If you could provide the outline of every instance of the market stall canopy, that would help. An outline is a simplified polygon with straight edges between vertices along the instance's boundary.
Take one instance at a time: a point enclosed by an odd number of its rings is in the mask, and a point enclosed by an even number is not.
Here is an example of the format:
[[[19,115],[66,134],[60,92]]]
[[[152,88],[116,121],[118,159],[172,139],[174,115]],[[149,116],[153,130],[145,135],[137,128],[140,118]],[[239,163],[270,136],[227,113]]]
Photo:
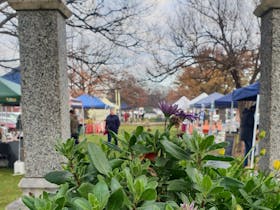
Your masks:
[[[124,102],[121,103],[121,109],[123,110],[127,110],[132,108]]]
[[[172,105],[177,105],[178,107],[179,108],[183,110],[185,110],[190,107],[189,106],[190,100],[185,96],[183,96]]]
[[[256,101],[258,95],[260,90],[260,85],[259,81],[248,86],[237,89],[233,91],[233,95],[232,97],[234,101]]]
[[[209,95],[205,93],[201,93],[200,95],[191,100],[189,104],[191,108],[192,107],[193,107],[194,104],[202,99],[207,97]]]
[[[18,68],[14,68],[9,72],[7,73],[2,76],[3,78],[15,83],[19,84],[20,86],[21,82],[21,78],[20,67],[16,67]]]
[[[233,104],[233,108],[237,108],[238,104],[237,105],[237,101],[233,101],[232,95],[234,94],[232,93],[230,93],[216,100],[215,101],[215,107],[218,108],[231,108]]]
[[[16,83],[10,81],[1,77],[0,78],[0,104],[9,105],[15,106],[20,104],[21,94],[21,86]]]
[[[106,104],[102,102],[102,100],[97,97],[92,96],[85,94],[82,95],[78,97],[74,99],[76,99],[82,102],[84,108],[87,109],[93,108],[98,109],[104,109],[106,108]]]
[[[200,100],[194,104],[195,109],[196,108],[200,108],[204,107],[206,108],[210,108],[212,103],[216,100],[224,96],[225,95],[216,92],[214,93],[213,93],[208,96],[207,97]]]

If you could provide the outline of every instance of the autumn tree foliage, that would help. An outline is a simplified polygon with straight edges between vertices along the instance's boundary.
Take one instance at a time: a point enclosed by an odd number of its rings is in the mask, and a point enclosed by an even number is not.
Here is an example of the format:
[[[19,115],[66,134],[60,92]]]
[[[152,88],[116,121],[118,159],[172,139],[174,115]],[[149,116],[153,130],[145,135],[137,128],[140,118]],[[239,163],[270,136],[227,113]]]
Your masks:
[[[81,69],[77,69],[74,71],[72,71],[68,73],[70,93],[72,97],[76,97],[82,94],[96,95],[97,94],[96,87],[96,83],[99,83],[98,78],[94,77],[91,76],[88,71],[86,71]]]
[[[88,71],[77,69],[73,72],[69,72],[70,88],[70,92],[73,97],[76,97],[82,94],[86,94],[93,95],[101,97],[106,97],[113,102],[115,102],[115,98],[116,90],[120,91],[121,102],[125,102],[130,107],[135,107],[146,106],[148,101],[148,94],[146,89],[140,85],[137,80],[133,75],[126,72],[119,72],[117,73],[109,69],[105,68],[102,70],[102,74],[95,76],[91,75]]]
[[[211,49],[205,49],[196,60],[196,64],[184,68],[181,73],[177,78],[176,83],[177,87],[175,90],[171,90],[168,95],[168,100],[173,101],[177,99],[183,95],[191,99],[194,98],[203,92],[210,94],[214,92],[218,92],[224,94],[226,94],[234,89],[235,85],[235,81],[233,80],[232,75],[223,69],[223,65],[220,65],[215,62],[211,60],[205,61],[210,55],[214,57],[218,61],[223,61],[224,58],[222,53],[219,52],[219,51],[214,54]],[[252,64],[250,61],[246,60],[252,58],[249,56],[243,55],[244,65],[247,64],[247,69],[250,69]],[[246,76],[242,74],[242,78],[245,80]],[[240,74],[245,73],[242,71],[237,72]],[[242,82],[246,82],[248,81],[242,81]]]
[[[126,73],[117,81],[115,81],[114,88],[112,89],[117,89],[120,91],[121,101],[126,103],[130,107],[137,107],[146,106],[148,98],[148,95],[146,90],[138,83],[136,78],[132,75],[128,73]],[[113,93],[111,93],[111,98],[114,98],[112,97]]]

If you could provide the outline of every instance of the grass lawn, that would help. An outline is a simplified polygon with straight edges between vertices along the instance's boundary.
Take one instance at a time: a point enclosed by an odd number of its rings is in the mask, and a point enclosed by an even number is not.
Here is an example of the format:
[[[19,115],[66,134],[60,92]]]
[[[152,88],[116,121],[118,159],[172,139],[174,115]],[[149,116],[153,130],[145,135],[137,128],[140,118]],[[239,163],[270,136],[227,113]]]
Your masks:
[[[99,144],[100,140],[105,141],[107,141],[107,135],[99,134],[87,134],[85,137],[81,136],[80,139],[86,138],[88,141],[92,141]],[[156,131],[157,130],[162,131],[164,130],[163,125],[157,125],[159,124],[153,125],[155,124],[149,124],[143,123],[142,127],[143,126],[145,130],[150,129],[152,133]],[[125,131],[131,133],[137,126],[133,124],[122,124],[120,127],[119,131],[119,135],[123,135],[121,134]]]
[[[4,210],[7,205],[21,196],[21,191],[18,187],[18,184],[22,176],[13,176],[13,170],[11,169],[0,168],[0,181],[1,179],[0,186],[0,210]]]
[[[4,210],[5,206],[15,200],[21,196],[21,191],[18,187],[18,184],[22,176],[13,176],[13,170],[11,169],[1,169],[0,167],[0,181],[1,179],[0,186],[0,210]],[[89,134],[85,136],[89,141],[92,141],[98,143],[100,142],[100,139],[107,141],[107,136],[102,134]],[[143,125],[145,130],[150,129],[152,133],[153,132],[155,132],[158,128],[158,130],[163,131],[163,125],[157,125],[144,123]],[[120,128],[119,134],[121,135],[123,131],[131,132],[138,126],[134,125],[128,124],[129,125],[123,124]],[[81,139],[84,138],[84,137],[81,137]]]

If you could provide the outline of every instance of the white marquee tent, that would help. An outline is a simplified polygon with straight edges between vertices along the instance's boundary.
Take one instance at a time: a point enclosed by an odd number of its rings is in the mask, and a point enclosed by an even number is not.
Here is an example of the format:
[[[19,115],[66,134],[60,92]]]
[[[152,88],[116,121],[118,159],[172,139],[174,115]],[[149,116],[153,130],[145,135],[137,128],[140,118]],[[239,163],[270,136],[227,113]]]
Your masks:
[[[189,104],[190,107],[193,107],[195,103],[196,103],[202,99],[207,97],[209,95],[205,93],[203,93],[201,94],[190,101]]]
[[[176,101],[173,105],[178,105],[178,109],[179,108],[183,110],[185,110],[189,108],[189,105],[190,101],[187,97],[183,96],[181,98]]]

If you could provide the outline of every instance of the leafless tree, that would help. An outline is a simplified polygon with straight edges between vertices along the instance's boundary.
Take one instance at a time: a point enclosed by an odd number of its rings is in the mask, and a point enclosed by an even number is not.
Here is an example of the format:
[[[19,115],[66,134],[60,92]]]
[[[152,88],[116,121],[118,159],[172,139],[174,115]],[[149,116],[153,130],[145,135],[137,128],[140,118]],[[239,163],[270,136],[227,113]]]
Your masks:
[[[77,73],[82,69],[87,71],[92,76],[98,76],[103,69],[109,68],[113,68],[117,65],[123,65],[123,57],[131,55],[140,48],[144,41],[143,36],[145,30],[141,21],[141,17],[148,14],[152,5],[144,3],[140,0],[133,0],[129,1],[125,0],[67,0],[66,3],[73,14],[67,22],[68,67],[70,73]],[[11,36],[17,38],[17,27],[16,12],[10,8],[6,0],[0,0],[0,35]],[[0,66],[9,67],[8,62],[18,60],[18,57],[11,59],[5,59],[0,57]]]
[[[16,26],[17,24],[15,19],[16,15],[16,14],[9,6],[6,0],[0,0],[0,15],[1,13],[0,20],[0,34],[3,34],[11,36],[17,36]]]
[[[16,39],[17,37],[17,29],[16,31],[17,22],[15,16],[16,18],[16,13],[10,8],[6,0],[0,0],[0,29],[1,45],[7,44],[8,43],[3,43],[5,38],[5,40]],[[14,57],[10,58],[3,55],[1,55],[5,53],[2,52],[6,49],[3,48],[0,56],[0,67],[5,68],[9,68],[10,63],[18,61],[18,57]],[[7,42],[9,41],[4,41]]]
[[[208,63],[207,67],[215,70],[219,69],[232,77],[236,87],[238,88],[248,82],[251,83],[255,81],[260,71],[259,66],[259,23],[257,19],[253,14],[253,10],[257,1],[229,0],[179,0],[180,4],[176,17],[169,24],[170,31],[169,39],[165,44],[158,47],[162,53],[152,53],[157,68],[147,70],[153,79],[160,81],[166,78],[170,75],[178,73],[181,70],[186,70],[186,67],[193,66],[199,67],[200,63]],[[210,49],[214,53],[203,53]]]

